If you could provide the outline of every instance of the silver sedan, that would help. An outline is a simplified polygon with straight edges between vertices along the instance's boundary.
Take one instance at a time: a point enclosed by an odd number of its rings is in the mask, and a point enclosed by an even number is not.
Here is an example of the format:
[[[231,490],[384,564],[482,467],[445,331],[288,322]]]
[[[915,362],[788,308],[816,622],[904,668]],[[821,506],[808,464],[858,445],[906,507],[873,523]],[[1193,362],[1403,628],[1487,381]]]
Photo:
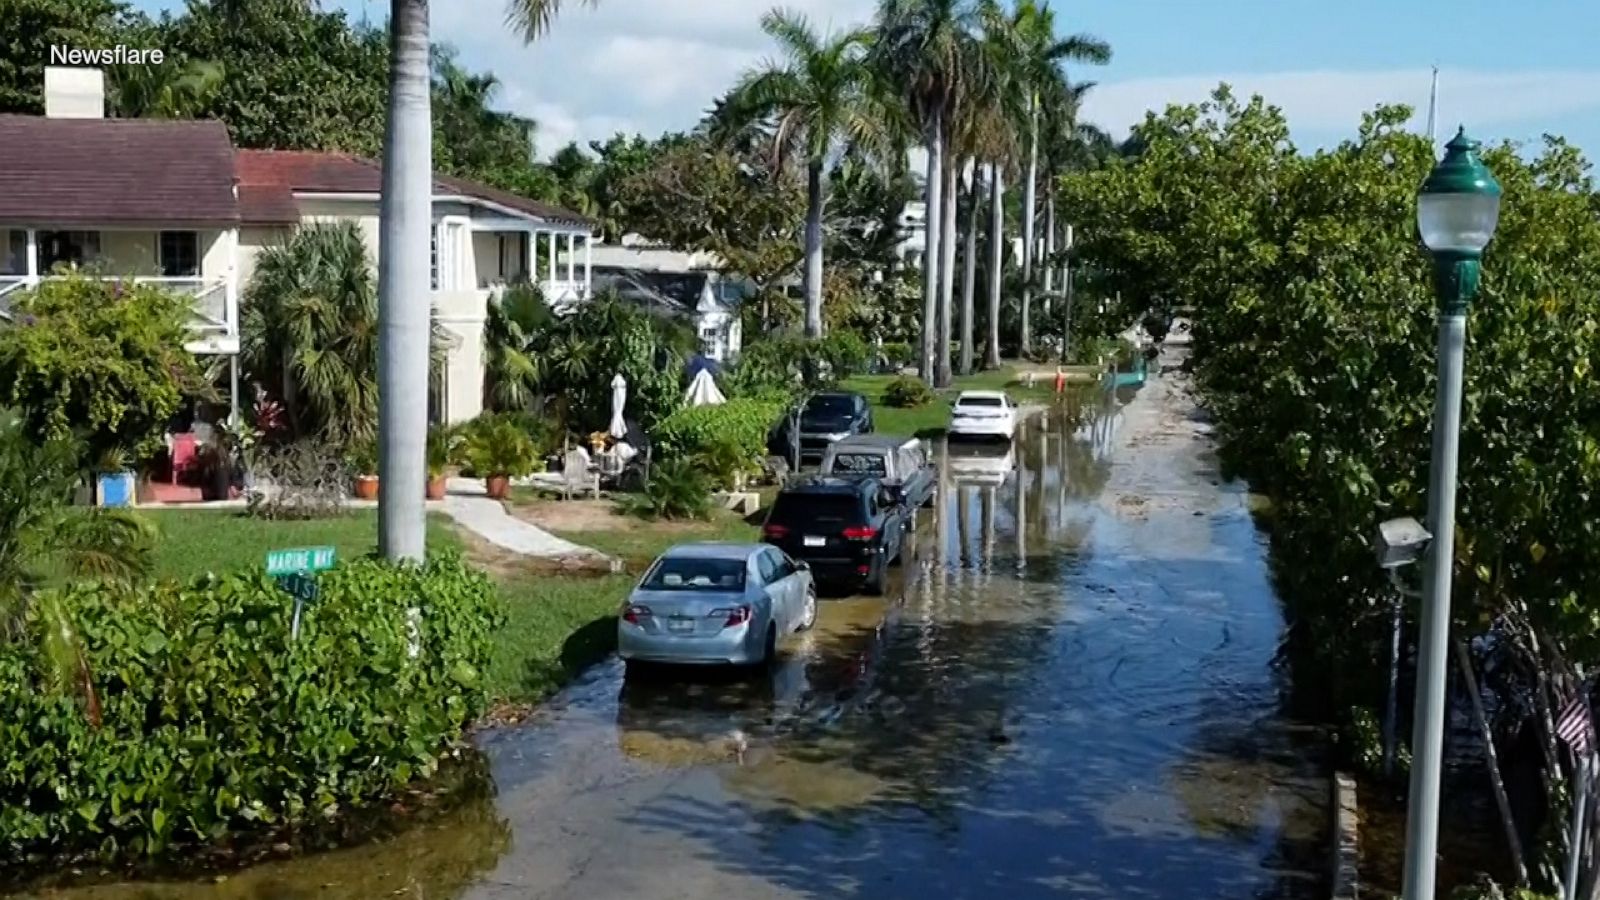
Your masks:
[[[817,614],[817,596],[810,568],[769,545],[700,543],[676,546],[657,559],[623,605],[618,619],[618,651],[623,660],[657,663],[759,665],[774,659],[779,636],[812,628]]]

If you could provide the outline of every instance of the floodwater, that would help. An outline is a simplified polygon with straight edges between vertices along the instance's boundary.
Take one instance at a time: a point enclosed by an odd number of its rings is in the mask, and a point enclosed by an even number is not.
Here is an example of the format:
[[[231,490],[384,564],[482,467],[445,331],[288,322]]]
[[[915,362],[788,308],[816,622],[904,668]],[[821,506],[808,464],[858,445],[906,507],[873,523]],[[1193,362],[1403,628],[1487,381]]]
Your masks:
[[[1277,659],[1284,624],[1243,486],[1221,482],[1203,425],[1172,374],[1155,377],[1138,393],[1099,394],[1076,409],[1054,408],[1031,420],[1011,450],[955,448],[941,455],[940,502],[918,515],[918,553],[883,599],[826,599],[817,628],[785,645],[783,663],[756,680],[631,678],[617,660],[595,666],[529,721],[482,737],[497,792],[419,830],[377,844],[247,869],[218,883],[111,885],[51,895],[115,900],[290,898],[836,898],[1310,898],[1325,894],[1328,845],[1320,734],[1286,712],[1287,672]]]

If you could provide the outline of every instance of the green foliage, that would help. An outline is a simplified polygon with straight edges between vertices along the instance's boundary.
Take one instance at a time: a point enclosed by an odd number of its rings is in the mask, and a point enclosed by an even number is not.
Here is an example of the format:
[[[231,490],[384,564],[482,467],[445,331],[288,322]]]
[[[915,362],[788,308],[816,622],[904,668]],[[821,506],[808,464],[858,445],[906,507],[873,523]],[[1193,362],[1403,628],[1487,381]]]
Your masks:
[[[448,467],[455,462],[465,441],[459,428],[437,424],[430,427],[426,443],[426,461],[427,473],[430,478],[438,478],[444,475]]]
[[[484,389],[486,407],[501,411],[530,409],[536,399],[540,381],[545,372],[540,337],[553,331],[558,323],[538,285],[524,282],[510,286],[488,306],[483,338],[485,361]]]
[[[131,14],[128,6],[115,0],[5,0],[5,26],[0,32],[0,113],[43,114],[43,70],[50,58],[50,49],[52,45],[84,48],[113,46],[127,27]]]
[[[0,618],[18,613],[37,587],[52,573],[111,579],[133,579],[149,573],[155,534],[148,522],[130,511],[105,509],[74,509],[67,506],[79,481],[79,450],[68,440],[58,439],[36,444],[15,424],[0,426],[0,537]],[[0,625],[0,641],[6,630]]]
[[[887,406],[898,408],[914,408],[923,406],[934,401],[937,397],[933,390],[920,378],[913,376],[900,376],[891,381],[883,390],[881,401]]]
[[[714,457],[713,471],[723,478],[731,477],[736,470],[745,469],[764,455],[770,433],[782,417],[787,404],[764,399],[734,398],[723,404],[681,408],[663,421],[653,435],[660,458],[688,460],[700,457]]]
[[[296,230],[288,242],[262,250],[244,297],[241,354],[249,377],[283,400],[294,433],[342,443],[374,437],[377,424],[377,363],[378,315],[375,279],[358,224],[348,222],[308,224]]]
[[[684,360],[697,344],[693,332],[680,323],[654,316],[613,296],[599,296],[553,322],[529,342],[525,352],[538,359],[537,391],[548,398],[569,430],[584,434],[604,429],[610,422],[613,377],[620,373],[627,381],[626,414],[649,432],[682,404]]]
[[[480,477],[523,477],[537,470],[539,466],[541,449],[528,429],[513,417],[489,415],[481,417],[465,426],[461,434],[460,453],[463,463]]]
[[[869,368],[872,352],[866,341],[856,332],[840,330],[818,339],[787,335],[773,336],[748,344],[727,378],[728,389],[734,396],[749,396],[760,393],[791,392],[801,388],[822,389],[836,384],[841,380],[864,372]]]
[[[358,476],[376,476],[379,470],[379,458],[378,443],[375,437],[364,437],[356,440],[349,445],[346,455],[346,463],[351,474]]]
[[[711,511],[710,496],[712,484],[701,459],[668,459],[652,467],[644,488],[640,493],[625,496],[618,504],[624,513],[648,520],[708,519]]]
[[[35,289],[21,293],[13,302],[16,324],[0,331],[0,404],[15,407],[23,416],[29,433],[37,438],[60,439],[75,435],[82,437],[85,465],[117,452],[138,460],[150,456],[158,447],[161,433],[187,394],[205,390],[198,362],[184,347],[192,310],[187,299],[152,285],[105,281],[75,275],[43,282]]]
[[[1081,249],[1104,289],[1120,290],[1140,307],[1193,307],[1196,364],[1231,461],[1275,498],[1274,548],[1290,609],[1352,703],[1377,704],[1387,654],[1389,589],[1370,558],[1369,539],[1374,523],[1393,516],[1424,516],[1435,371],[1435,301],[1428,262],[1418,246],[1414,220],[1416,191],[1433,162],[1427,141],[1401,129],[1410,111],[1388,106],[1367,116],[1356,139],[1310,158],[1294,153],[1282,115],[1259,99],[1243,105],[1224,89],[1203,107],[1174,107],[1135,130],[1144,150],[1137,159],[1063,181],[1064,200],[1080,225]],[[1572,147],[1550,138],[1541,156],[1525,159],[1505,146],[1484,155],[1506,192],[1500,228],[1484,259],[1484,289],[1470,328],[1459,474],[1454,612],[1473,630],[1506,612],[1517,612],[1577,660],[1600,657],[1600,611],[1591,598],[1600,577],[1600,524],[1587,501],[1600,486],[1600,401],[1593,348],[1600,328],[1600,221],[1587,165]]]
[[[486,707],[492,636],[505,618],[490,582],[452,555],[405,568],[363,559],[319,575],[320,597],[306,612],[298,642],[289,642],[289,598],[259,570],[195,582],[134,589],[86,583],[59,595],[75,620],[103,713],[98,727],[42,681],[37,636],[52,623],[33,613],[24,620],[29,639],[0,645],[0,759],[0,860],[11,862],[29,854],[93,851],[107,857],[165,854],[235,834],[258,834],[292,828],[377,800],[435,769],[441,754]]]
[[[890,365],[898,367],[914,364],[916,360],[916,352],[909,342],[897,341],[899,342],[885,342],[880,349],[882,356]]]

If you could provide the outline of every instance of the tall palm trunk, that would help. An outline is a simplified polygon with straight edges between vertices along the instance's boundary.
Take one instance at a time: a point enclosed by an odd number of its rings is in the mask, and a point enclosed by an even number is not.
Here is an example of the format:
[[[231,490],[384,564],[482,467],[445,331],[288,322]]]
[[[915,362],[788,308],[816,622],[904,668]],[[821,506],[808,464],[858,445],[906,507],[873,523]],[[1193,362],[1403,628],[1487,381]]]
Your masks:
[[[962,375],[971,375],[974,363],[974,319],[975,307],[977,236],[981,219],[982,171],[976,160],[971,158],[972,180],[966,204],[967,212],[964,239],[962,297],[960,323],[960,351],[959,370]]]
[[[957,249],[956,216],[959,198],[956,159],[946,150],[945,159],[943,202],[941,209],[940,272],[940,291],[935,382],[938,387],[948,387],[953,381],[951,345],[953,334],[953,312],[955,261]]]
[[[1032,350],[1031,329],[1032,285],[1036,239],[1036,189],[1038,162],[1038,101],[1036,93],[1029,101],[1029,158],[1024,189],[1023,226],[1024,235],[1023,254],[1023,278],[1019,340],[1021,354],[1026,357]]]
[[[1055,262],[1054,257],[1056,248],[1055,237],[1055,204],[1053,192],[1047,183],[1045,197],[1044,247],[1042,293],[1042,313],[1045,323],[1049,322],[1052,309],[1052,297],[1054,289]]]
[[[808,165],[808,205],[805,232],[805,269],[804,273],[805,313],[805,332],[808,337],[821,337],[823,333],[822,308],[823,256],[822,223],[825,190],[823,164],[822,159],[814,159]]]
[[[1000,313],[1004,274],[1004,195],[1003,174],[998,163],[991,163],[989,167],[990,173],[990,205],[988,309],[987,334],[984,364],[985,368],[996,369],[1001,365],[1000,334]]]
[[[923,274],[923,316],[921,336],[921,356],[919,373],[924,380],[932,380],[934,376],[934,355],[937,326],[937,312],[941,209],[942,204],[944,132],[942,110],[935,109],[927,130],[927,165],[925,187],[925,228]]]
[[[379,364],[378,368],[380,457],[379,545],[381,554],[388,560],[421,559],[425,552],[425,440],[427,428],[431,301],[430,294],[431,154],[429,0],[391,0],[390,88],[382,174],[379,261]]]
[[[1070,226],[1065,228],[1062,237],[1062,245],[1064,252],[1062,267],[1062,291],[1063,295],[1062,326],[1062,362],[1071,363],[1071,342],[1074,299],[1073,277],[1070,252],[1072,248]]]

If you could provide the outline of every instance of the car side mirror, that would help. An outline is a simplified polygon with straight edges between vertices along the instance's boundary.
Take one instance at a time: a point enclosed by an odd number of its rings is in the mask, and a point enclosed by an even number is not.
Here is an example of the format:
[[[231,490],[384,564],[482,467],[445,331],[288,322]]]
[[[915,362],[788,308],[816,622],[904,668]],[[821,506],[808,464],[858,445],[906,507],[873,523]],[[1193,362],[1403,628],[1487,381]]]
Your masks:
[[[800,560],[796,560],[793,565],[797,571],[806,572],[811,570],[811,566],[808,561]]]

